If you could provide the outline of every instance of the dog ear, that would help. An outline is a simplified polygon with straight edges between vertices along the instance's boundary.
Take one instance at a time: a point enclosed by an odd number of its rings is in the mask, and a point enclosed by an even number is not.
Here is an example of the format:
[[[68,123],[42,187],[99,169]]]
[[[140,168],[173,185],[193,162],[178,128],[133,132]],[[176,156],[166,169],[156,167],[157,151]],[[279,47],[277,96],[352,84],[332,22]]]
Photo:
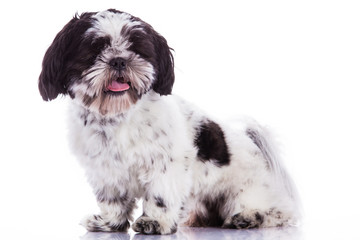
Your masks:
[[[172,49],[168,45],[166,39],[157,33],[155,31],[154,36],[155,36],[154,41],[154,45],[157,56],[156,63],[157,61],[157,76],[155,81],[153,85],[153,90],[161,95],[167,95],[171,94],[173,85],[175,80],[174,67],[174,61],[172,53],[171,54]]]
[[[90,19],[91,13],[83,13],[80,17],[76,15],[56,36],[53,42],[46,52],[42,64],[42,71],[39,77],[38,87],[41,95],[44,100],[47,101],[55,99],[60,94],[68,95],[68,89],[70,82],[69,75],[66,71],[67,62],[71,59],[76,49],[79,45],[83,34],[91,25]]]

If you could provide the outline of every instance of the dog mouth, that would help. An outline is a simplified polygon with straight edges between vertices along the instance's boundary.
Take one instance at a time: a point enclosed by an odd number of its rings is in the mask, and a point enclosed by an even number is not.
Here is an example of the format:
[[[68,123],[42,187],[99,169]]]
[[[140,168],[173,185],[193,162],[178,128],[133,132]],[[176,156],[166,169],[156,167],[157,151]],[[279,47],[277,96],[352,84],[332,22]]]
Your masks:
[[[115,79],[114,79],[106,86],[105,93],[113,94],[118,95],[124,94],[126,91],[130,89],[131,83],[126,81],[123,77],[119,77]]]

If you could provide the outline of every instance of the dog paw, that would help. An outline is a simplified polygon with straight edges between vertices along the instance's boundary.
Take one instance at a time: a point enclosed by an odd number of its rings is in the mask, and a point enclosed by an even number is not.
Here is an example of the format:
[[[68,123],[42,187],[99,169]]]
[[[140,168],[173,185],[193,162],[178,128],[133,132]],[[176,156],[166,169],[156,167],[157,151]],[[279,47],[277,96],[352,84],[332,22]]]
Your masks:
[[[294,226],[298,225],[299,221],[299,217],[300,216],[296,217],[297,216],[288,212],[284,212],[274,208],[271,208],[269,211],[265,212],[266,219],[265,220],[263,225],[267,227],[281,227]]]
[[[130,224],[128,220],[121,222],[117,220],[113,219],[108,219],[105,217],[100,216],[102,215],[90,215],[82,220],[80,224],[86,228],[89,232],[123,232],[127,231],[130,226]]]
[[[224,225],[222,226],[225,228],[247,229],[248,229],[260,227],[264,221],[264,216],[258,211],[250,211],[248,212],[244,212],[236,214],[231,217],[227,220],[226,220]]]
[[[171,228],[169,227],[163,226],[157,221],[145,216],[142,216],[133,223],[132,228],[134,231],[143,234],[170,234],[175,233],[177,229],[176,226]]]

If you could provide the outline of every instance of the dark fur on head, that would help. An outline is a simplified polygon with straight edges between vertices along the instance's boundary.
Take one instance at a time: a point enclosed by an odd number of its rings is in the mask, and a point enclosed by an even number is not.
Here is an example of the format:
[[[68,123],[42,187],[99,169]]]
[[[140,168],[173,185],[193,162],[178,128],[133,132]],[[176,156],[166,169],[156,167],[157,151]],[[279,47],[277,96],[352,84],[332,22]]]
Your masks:
[[[60,94],[68,95],[68,88],[73,75],[81,75],[80,71],[85,69],[72,70],[68,69],[73,67],[70,64],[73,60],[78,55],[77,51],[82,41],[82,36],[87,29],[91,27],[91,18],[90,20],[91,13],[83,13],[80,17],[76,15],[56,36],[53,42],[45,54],[42,65],[42,71],[39,78],[39,90],[42,97],[46,101],[55,99]]]
[[[42,66],[42,71],[39,78],[39,90],[42,97],[46,101],[55,99],[59,94],[68,95],[75,99],[77,93],[73,91],[71,87],[76,83],[83,81],[84,72],[92,68],[103,51],[115,40],[108,36],[94,36],[98,33],[94,32],[87,34],[88,30],[94,27],[100,21],[95,17],[97,13],[88,12],[80,15],[76,15],[57,35],[45,54]],[[137,18],[130,15],[113,9],[106,10],[115,14],[125,14],[132,17],[125,19],[142,23],[135,28],[125,28],[121,29],[121,34],[125,34],[129,44],[128,50],[152,66],[154,71],[150,89],[146,89],[140,94],[138,89],[132,89],[138,92],[132,94],[133,103],[144,93],[151,89],[162,95],[166,95],[171,94],[174,81],[174,65],[171,50],[167,45],[167,41],[148,24]],[[90,96],[86,95],[81,97],[90,101],[94,100],[90,98],[101,97],[99,96]]]

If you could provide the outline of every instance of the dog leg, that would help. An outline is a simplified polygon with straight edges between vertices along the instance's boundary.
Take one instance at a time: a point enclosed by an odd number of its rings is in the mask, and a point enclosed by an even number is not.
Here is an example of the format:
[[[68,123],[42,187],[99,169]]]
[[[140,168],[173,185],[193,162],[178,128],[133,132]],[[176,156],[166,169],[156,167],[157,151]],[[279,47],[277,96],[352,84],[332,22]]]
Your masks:
[[[159,196],[157,197],[152,197],[155,199],[148,201],[144,201],[143,207],[144,211],[143,215],[139,218],[136,221],[132,226],[133,230],[140,233],[147,234],[171,234],[177,232],[177,223],[179,216],[180,203],[176,203],[170,204],[167,198],[163,198]]]
[[[282,194],[274,194],[277,192],[272,192],[267,187],[251,185],[253,186],[247,191],[241,192],[238,197],[234,198],[232,203],[233,207],[232,210],[227,213],[227,217],[223,225],[224,228],[229,228],[246,229],[264,227],[276,227],[292,225],[293,217],[291,213],[288,209],[291,209],[291,201],[287,199],[287,196]],[[261,190],[253,191],[257,188]]]
[[[135,206],[135,199],[129,196],[128,192],[122,193],[115,191],[106,191],[106,195],[104,190],[97,192],[97,196],[98,204],[100,208],[101,212],[99,215],[91,215],[83,219],[81,223],[88,231],[95,232],[122,232],[127,231],[130,225],[128,220],[132,220],[131,217],[132,211]],[[116,193],[118,194],[110,196],[109,193]]]
[[[180,167],[174,167],[173,169],[168,165],[166,173],[155,173],[156,178],[154,179],[144,187],[146,190],[145,196],[143,200],[143,210],[144,212],[142,216],[136,220],[132,227],[134,231],[145,234],[171,234],[177,232],[177,225],[182,204],[188,196],[190,184],[185,183],[190,177],[186,175],[177,175],[186,172],[182,172]]]

